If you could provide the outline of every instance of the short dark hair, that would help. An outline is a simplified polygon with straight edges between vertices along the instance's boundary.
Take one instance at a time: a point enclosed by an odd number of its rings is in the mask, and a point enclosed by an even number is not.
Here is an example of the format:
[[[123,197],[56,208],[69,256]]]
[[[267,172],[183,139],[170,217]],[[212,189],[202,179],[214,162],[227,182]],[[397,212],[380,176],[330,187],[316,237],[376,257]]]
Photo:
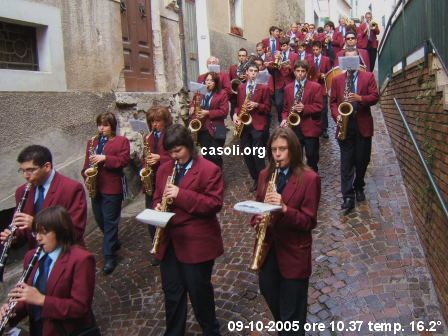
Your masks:
[[[324,26],[328,26],[334,30],[335,28],[335,26],[333,22],[331,21],[327,21],[329,22],[326,22]]]
[[[345,35],[345,39],[348,35],[354,35],[356,39],[357,37],[356,32],[353,30],[347,30]]]
[[[260,61],[263,65],[264,63],[264,62],[263,58],[262,58],[258,56],[259,57],[254,58],[254,62],[256,61]]]
[[[19,154],[17,159],[18,163],[22,164],[22,163],[30,161],[39,166],[43,166],[45,163],[49,162],[53,167],[52,159],[52,155],[49,149],[43,146],[39,145],[30,145],[22,150]]]
[[[149,128],[152,128],[151,123],[156,120],[161,120],[163,121],[165,125],[165,129],[171,125],[172,123],[172,117],[168,107],[162,106],[153,106],[147,111],[146,116],[147,123]]]
[[[285,44],[289,45],[290,39],[288,37],[284,37],[280,39],[279,42],[280,46],[284,45]]]
[[[66,209],[61,206],[52,206],[42,210],[34,217],[33,224],[33,232],[42,233],[55,232],[57,243],[62,248],[62,252],[65,253],[70,250],[71,246],[75,244],[75,239],[74,226],[71,218]]]
[[[323,33],[324,32],[324,28],[322,27],[318,27],[317,30],[318,33]]]
[[[214,72],[208,72],[205,74],[204,81],[205,83],[205,81],[210,74],[211,78],[215,84],[215,86],[213,90],[212,91],[216,93],[220,91],[221,90],[221,86],[220,77],[218,73]]]
[[[273,32],[278,29],[280,29],[276,26],[271,26],[269,29],[269,33],[272,34],[272,32]]]
[[[252,67],[257,69],[258,71],[258,67],[256,63],[255,64],[255,60],[259,60],[259,59],[263,60],[262,59],[258,57],[256,58],[246,66],[246,71],[250,70],[248,69]]]
[[[248,55],[248,51],[244,48],[240,48],[238,51],[239,54],[240,51],[244,51],[246,53],[246,57]]]
[[[317,47],[321,49],[322,49],[322,42],[320,41],[313,41],[312,43],[312,47]]]
[[[307,60],[299,60],[295,63],[294,67],[294,71],[299,68],[304,68],[308,73],[309,69],[309,64]]]
[[[111,112],[101,112],[96,118],[96,122],[97,126],[102,125],[109,125],[111,128],[112,134],[115,135],[116,135],[117,121],[116,116]]]
[[[190,152],[192,156],[195,156],[196,151],[192,137],[190,132],[185,126],[178,124],[173,124],[167,128],[163,141],[164,150],[169,151],[178,146],[185,146]]]

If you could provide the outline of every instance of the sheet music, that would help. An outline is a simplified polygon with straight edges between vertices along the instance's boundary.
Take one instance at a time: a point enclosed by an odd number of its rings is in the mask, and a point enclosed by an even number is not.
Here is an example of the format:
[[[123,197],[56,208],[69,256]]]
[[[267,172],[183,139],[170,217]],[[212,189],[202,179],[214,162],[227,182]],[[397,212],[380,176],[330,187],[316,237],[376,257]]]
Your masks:
[[[207,94],[207,90],[206,85],[199,83],[191,81],[190,80],[188,87],[190,91],[195,93],[198,92],[203,95]]]
[[[134,119],[130,119],[129,122],[131,127],[133,131],[138,132],[143,135],[149,133],[149,129],[146,122],[140,120]]]
[[[20,329],[16,327],[15,327],[11,329],[4,334],[7,336],[19,336],[21,333],[21,329]]]
[[[277,211],[281,209],[282,207],[278,205],[274,205],[255,201],[251,200],[246,200],[248,201],[243,201],[238,203],[234,205],[234,210],[246,213],[253,214],[262,214],[264,213]]]
[[[339,62],[339,67],[343,70],[358,70],[360,62],[360,60],[359,56],[343,56],[345,57],[340,57],[338,58]]]
[[[150,209],[145,209],[136,216],[136,219],[141,222],[145,224],[148,224],[163,228],[165,228],[168,222],[175,213],[171,212],[163,212],[157,211]]]
[[[255,81],[257,85],[258,84],[263,84],[268,85],[269,79],[269,73],[267,69],[260,71],[259,72]]]
[[[219,73],[220,71],[220,65],[216,64],[210,64],[208,65],[208,69],[210,72],[214,72]]]

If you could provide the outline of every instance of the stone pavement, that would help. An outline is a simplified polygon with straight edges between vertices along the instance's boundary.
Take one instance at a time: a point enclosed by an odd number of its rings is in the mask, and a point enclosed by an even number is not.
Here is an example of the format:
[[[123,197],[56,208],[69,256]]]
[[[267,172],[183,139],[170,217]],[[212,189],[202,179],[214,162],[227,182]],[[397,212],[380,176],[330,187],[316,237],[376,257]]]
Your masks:
[[[373,143],[372,160],[368,170],[366,191],[367,201],[357,205],[356,210],[346,217],[340,212],[339,149],[334,139],[322,140],[320,170],[322,177],[322,194],[317,227],[314,231],[313,258],[313,273],[310,281],[308,322],[323,322],[327,330],[308,334],[318,335],[393,335],[393,332],[368,332],[367,322],[400,322],[404,330],[395,335],[418,335],[417,331],[410,331],[410,322],[424,321],[429,328],[428,321],[441,321],[441,315],[418,237],[414,227],[399,169],[380,111],[376,110],[376,129]],[[122,246],[120,253],[120,264],[111,276],[102,276],[101,235],[97,229],[87,237],[87,245],[97,258],[97,282],[94,303],[95,313],[104,335],[162,335],[164,330],[164,311],[159,269],[149,265],[149,236],[145,226],[132,219],[143,207],[143,200],[139,199],[125,209],[119,233]],[[259,293],[257,275],[247,270],[251,257],[255,234],[248,224],[249,217],[233,211],[232,206],[238,201],[252,197],[249,189],[251,182],[241,157],[225,157],[224,164],[226,188],[225,193],[225,204],[220,214],[226,253],[216,261],[213,278],[218,317],[223,335],[271,335],[275,332],[228,332],[227,321],[243,321],[246,325],[251,321],[262,321],[266,323],[272,319],[263,299]],[[190,309],[187,335],[200,335],[200,329]],[[347,333],[351,321],[363,321],[361,331]],[[331,331],[330,321],[343,321],[338,325],[345,331]],[[437,330],[434,334],[445,334],[443,326],[436,326]]]

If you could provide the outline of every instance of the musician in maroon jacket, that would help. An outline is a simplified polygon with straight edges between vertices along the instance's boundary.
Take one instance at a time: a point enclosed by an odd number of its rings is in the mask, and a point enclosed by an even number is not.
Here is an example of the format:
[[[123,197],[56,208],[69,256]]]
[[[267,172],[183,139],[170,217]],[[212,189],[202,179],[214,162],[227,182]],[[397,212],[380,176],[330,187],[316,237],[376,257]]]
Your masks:
[[[372,21],[372,13],[368,11],[365,15],[366,21],[361,24],[357,29],[357,46],[359,49],[363,49],[367,50],[369,56],[369,60],[370,66],[368,70],[373,72],[375,65],[376,58],[378,45],[378,41],[377,37],[380,33],[378,23]]]
[[[306,51],[305,48],[306,48],[305,44],[301,41],[299,41],[297,47],[297,56],[298,56],[297,60],[301,60],[303,61],[307,59],[308,59],[309,55]]]
[[[168,211],[176,213],[167,224],[156,256],[161,262],[160,266],[163,290],[165,295],[166,327],[165,335],[184,335],[187,316],[187,295],[189,296],[196,317],[205,335],[219,335],[219,325],[216,318],[213,288],[211,281],[211,277],[214,261],[217,257],[223,254],[223,244],[220,226],[217,216],[223,205],[223,195],[224,185],[222,171],[215,165],[196,154],[192,138],[187,129],[177,123],[167,129],[167,134],[164,139],[164,147],[177,162],[175,184],[166,184],[169,175],[171,175],[174,167],[174,161],[163,164],[158,171],[156,181],[157,182],[154,197],[154,205],[156,210],[160,210],[162,197],[173,198],[173,203]]]
[[[373,132],[373,122],[370,107],[378,102],[379,97],[374,74],[370,72],[355,71],[352,75],[350,80],[346,83],[347,77],[347,73],[343,73],[335,77],[332,83],[330,104],[332,117],[336,122],[339,118],[338,107],[345,99],[344,94],[347,83],[350,92],[346,100],[353,104],[353,112],[349,119],[347,135],[345,140],[339,141],[341,160],[341,190],[343,197],[342,209],[346,209],[347,212],[354,208],[355,204],[355,196],[358,203],[366,199],[363,189],[365,185],[364,179],[367,167],[370,160],[371,147]],[[357,50],[346,51],[345,56],[357,56]],[[339,128],[337,128],[336,135],[339,131]]]
[[[273,213],[268,227],[265,241],[267,245],[267,256],[259,274],[259,282],[260,290],[270,309],[275,321],[282,321],[299,322],[299,331],[293,335],[305,335],[304,327],[307,313],[307,301],[309,278],[311,274],[311,256],[312,236],[311,232],[317,225],[317,214],[321,190],[320,178],[315,172],[303,164],[301,147],[297,138],[289,128],[277,128],[269,139],[267,151],[269,166],[260,173],[256,197],[258,201],[281,206],[281,210]],[[276,163],[280,164],[274,192],[267,193],[267,186],[276,167]],[[262,215],[256,215],[252,220],[251,224],[256,227],[261,223]]]
[[[238,51],[238,64],[232,64],[229,68],[229,76],[230,82],[234,80],[234,79],[238,79],[242,82],[246,81],[245,80],[245,72],[241,71],[242,67],[242,65],[246,63],[248,58],[248,53],[246,49],[241,47]],[[232,119],[236,105],[237,97],[237,93],[231,93],[229,99],[231,105],[230,110],[230,115]]]
[[[146,112],[146,119],[150,132],[144,139],[146,146],[149,146],[150,154],[149,156],[143,155],[142,160],[142,167],[145,167],[147,162],[150,166],[152,170],[152,183],[154,189],[155,186],[155,179],[158,168],[163,163],[171,160],[171,158],[165,150],[163,146],[163,140],[166,128],[172,124],[172,118],[168,107],[157,106],[153,106]],[[145,191],[145,208],[152,208],[153,198],[153,190],[150,192]],[[149,234],[152,242],[154,237],[155,227],[151,225],[148,225]],[[158,261],[155,259],[151,260],[151,265],[158,265]]]
[[[197,135],[200,146],[208,149],[204,157],[217,165],[221,168],[223,163],[222,156],[218,154],[217,147],[223,147],[225,142],[226,134],[226,128],[224,123],[229,111],[227,93],[221,89],[219,75],[213,71],[206,74],[205,84],[207,88],[207,94],[202,97],[199,113],[194,112],[193,101],[190,110],[190,118],[198,118],[202,123],[202,127]]]
[[[321,133],[321,113],[323,106],[322,90],[320,85],[307,79],[307,74],[309,70],[309,65],[307,61],[297,61],[294,72],[296,80],[285,88],[285,102],[282,117],[281,127],[286,127],[288,115],[293,111],[299,114],[301,120],[299,126],[292,127],[306,153],[307,163],[314,171],[318,172],[319,150],[319,137]],[[300,100],[300,91],[302,96]]]
[[[15,214],[14,223],[18,228],[16,232],[16,241],[15,246],[19,246],[28,241],[30,249],[36,246],[35,239],[32,234],[32,224],[34,216],[41,210],[51,206],[60,205],[66,208],[72,219],[75,224],[75,239],[78,244],[84,245],[83,237],[86,225],[87,215],[87,205],[85,192],[83,186],[78,182],[62,175],[54,170],[53,166],[52,155],[48,148],[38,145],[31,145],[22,150],[18,156],[17,160],[20,164],[19,173],[23,174],[27,182],[32,184],[31,188],[21,213]],[[15,192],[16,204],[18,204],[24,193],[26,185],[22,185]],[[0,235],[0,241],[6,240],[10,233],[9,229],[5,229]]]
[[[244,106],[246,113],[250,113],[253,122],[249,125],[244,125],[241,136],[241,146],[244,152],[246,147],[253,148],[265,148],[264,138],[266,130],[269,126],[268,119],[271,110],[269,88],[263,84],[257,84],[256,81],[259,69],[255,63],[250,63],[246,72],[247,82],[238,86],[238,98],[234,118],[235,127],[239,127],[241,124],[239,117]],[[265,158],[256,153],[252,150],[250,155],[244,155],[244,159],[254,183],[252,191],[256,191],[256,185],[260,171],[265,167]],[[245,103],[246,97],[249,97],[249,101]]]
[[[336,55],[342,50],[343,46],[344,48],[346,29],[346,19],[344,18],[340,18],[339,21],[339,26],[335,28],[334,34],[333,35],[332,44],[334,52],[335,56]]]
[[[221,71],[219,72],[220,82],[223,90],[225,90],[227,94],[229,99],[230,99],[231,91],[231,87],[230,83],[229,74],[225,72]],[[219,60],[218,58],[214,56],[210,56],[207,60],[207,67],[210,65],[219,65]],[[199,83],[205,84],[205,80],[207,73],[206,73],[199,75],[197,81]]]
[[[98,165],[97,186],[97,194],[92,200],[92,208],[96,222],[104,235],[103,240],[103,253],[105,261],[103,271],[106,275],[112,273],[117,264],[117,257],[116,253],[120,246],[118,238],[118,225],[120,220],[122,200],[126,191],[125,181],[123,170],[130,162],[130,145],[128,139],[123,136],[116,135],[117,120],[114,114],[110,112],[103,112],[97,116],[96,121],[99,134],[92,143],[92,139],[88,141],[86,148],[86,153],[82,175],[91,164]],[[96,153],[91,156],[90,149],[92,145]]]
[[[36,262],[26,283],[20,283],[11,291],[10,296],[16,300],[17,304],[14,310],[15,315],[9,322],[13,326],[28,315],[30,323],[30,332],[31,336],[42,335],[77,335],[86,330],[90,330],[89,335],[99,335],[99,329],[96,334],[92,331],[96,328],[91,307],[95,288],[95,259],[91,253],[75,245],[74,227],[70,216],[64,208],[60,206],[45,208],[36,215],[33,227],[37,233],[36,240],[43,248]],[[24,270],[28,266],[36,250],[29,250],[24,259]],[[4,304],[0,311],[0,317],[4,316],[7,310],[7,304]]]
[[[328,129],[328,99],[325,84],[325,75],[331,68],[331,63],[330,59],[322,54],[322,43],[319,41],[313,41],[312,46],[313,54],[309,56],[308,60],[310,67],[308,78],[320,84],[322,89],[321,91],[323,98],[323,108],[321,112],[321,134],[324,138],[328,138],[327,127]]]
[[[261,41],[266,52],[268,52],[269,51],[274,56],[275,52],[280,50],[279,37],[279,28],[275,26],[271,26],[269,29],[269,34],[270,36],[266,38]]]
[[[345,47],[349,49],[352,48],[356,48],[357,41],[356,34],[353,30],[348,30],[345,37]],[[360,58],[360,63],[366,66],[366,70],[370,72],[370,64],[369,55],[367,51],[363,49],[358,49],[358,54]],[[345,48],[337,53],[334,66],[338,66],[339,62],[339,57],[344,57],[345,55]]]

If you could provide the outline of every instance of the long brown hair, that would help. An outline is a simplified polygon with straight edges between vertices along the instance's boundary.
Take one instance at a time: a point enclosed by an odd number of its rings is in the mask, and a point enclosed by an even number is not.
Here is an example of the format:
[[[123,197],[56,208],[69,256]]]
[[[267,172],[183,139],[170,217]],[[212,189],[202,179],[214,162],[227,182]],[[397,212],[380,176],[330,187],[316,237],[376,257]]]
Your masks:
[[[169,108],[164,106],[153,106],[147,111],[146,115],[146,119],[149,129],[152,129],[152,122],[155,120],[159,120],[163,121],[165,126],[164,127],[165,129],[169,127],[172,123],[172,117]]]
[[[288,145],[288,151],[290,158],[289,170],[291,168],[292,173],[296,175],[299,180],[302,173],[307,167],[303,162],[303,156],[302,147],[297,137],[293,131],[289,128],[283,128],[279,127],[273,131],[268,141],[267,146],[268,169],[268,173],[266,176],[266,183],[268,183],[270,178],[274,171],[276,166],[272,153],[272,142],[278,139],[282,138],[286,140]]]

